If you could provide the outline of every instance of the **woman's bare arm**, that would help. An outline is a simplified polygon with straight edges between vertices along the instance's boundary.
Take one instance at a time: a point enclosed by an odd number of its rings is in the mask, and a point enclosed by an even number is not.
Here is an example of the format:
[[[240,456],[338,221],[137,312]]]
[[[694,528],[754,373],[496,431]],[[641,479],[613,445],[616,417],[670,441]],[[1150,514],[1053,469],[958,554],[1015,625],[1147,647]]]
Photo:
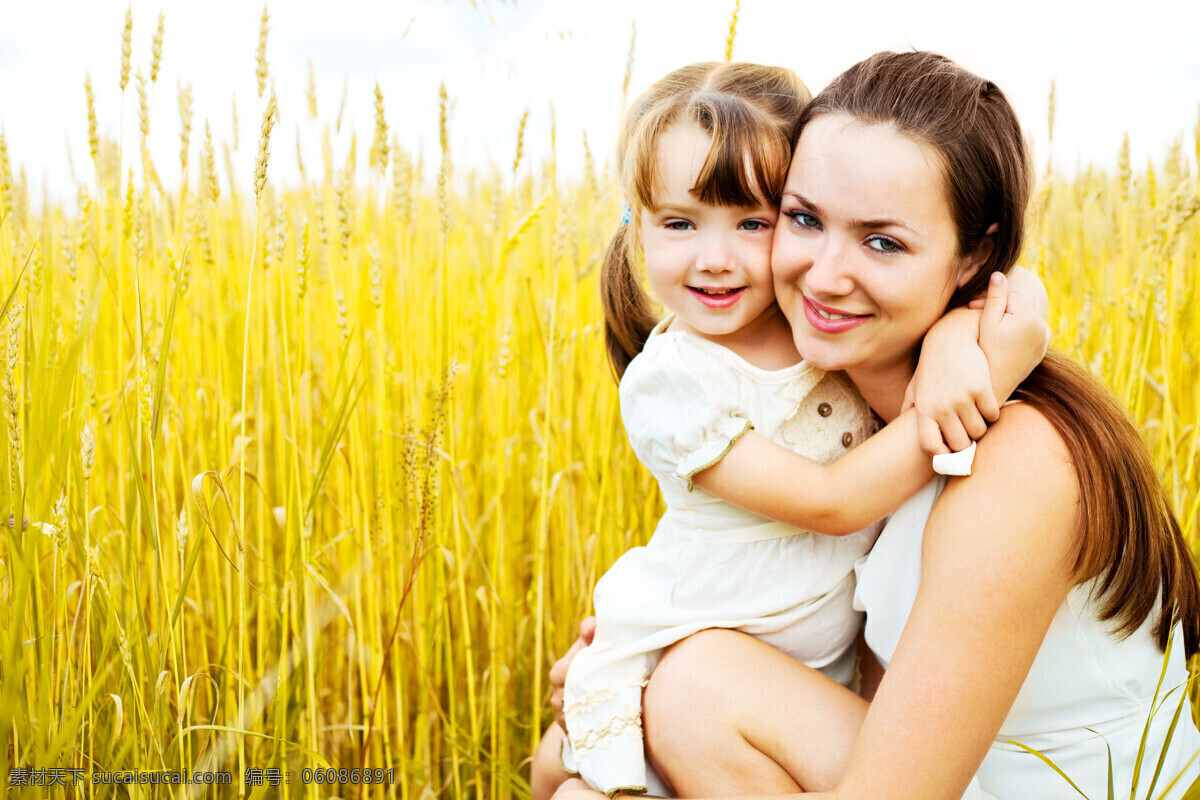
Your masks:
[[[854,798],[959,798],[996,735],[1030,669],[1052,619],[1074,582],[1070,562],[1075,547],[1077,482],[1064,445],[1051,424],[1034,408],[1020,404],[1007,407],[980,446],[976,472],[970,479],[951,481],[936,504],[924,531],[921,585],[904,633],[861,730],[842,781],[832,796]]]
[[[1027,675],[1053,617],[1073,583],[1069,561],[1075,544],[1077,483],[1065,448],[1049,422],[1031,407],[1019,404],[1006,407],[987,438],[982,440],[974,476],[951,481],[936,504],[925,529],[921,586],[901,640],[853,745],[837,788],[803,797],[860,798],[959,798],[983,759]],[[771,697],[768,709],[740,715],[729,693],[714,702],[729,709],[736,736],[774,760],[801,784],[816,790],[827,777],[813,772],[813,753],[791,743],[813,732],[797,730],[781,709],[804,708],[814,690],[836,702],[841,687],[823,687],[796,673],[807,668],[771,669],[766,646],[733,632],[718,632],[727,636],[712,653],[698,653],[674,670],[676,677],[699,674],[714,693],[722,685],[742,685],[737,675],[756,664],[766,678],[747,690]],[[673,715],[688,708],[687,697],[697,686],[675,687],[667,680],[656,702],[677,691],[669,710],[646,705],[648,742],[655,756],[656,727],[669,746]],[[666,753],[682,773],[704,781],[713,762],[689,757],[682,751]],[[715,654],[723,651],[739,662],[738,672],[714,672]],[[823,711],[835,731],[852,730],[863,717],[835,718]],[[721,756],[729,762],[754,763],[731,747]],[[578,785],[564,786],[563,798],[590,796]],[[823,754],[837,764],[837,753]]]

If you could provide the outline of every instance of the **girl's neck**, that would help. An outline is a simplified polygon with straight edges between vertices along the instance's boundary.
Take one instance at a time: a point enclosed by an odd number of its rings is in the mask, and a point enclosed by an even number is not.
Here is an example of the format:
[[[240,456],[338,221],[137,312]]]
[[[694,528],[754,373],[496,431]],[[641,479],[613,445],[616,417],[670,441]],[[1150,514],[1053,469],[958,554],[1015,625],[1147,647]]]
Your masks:
[[[906,359],[890,368],[866,367],[846,370],[846,374],[855,385],[861,395],[874,412],[887,424],[901,414],[906,389],[913,375],[912,364]]]
[[[795,347],[790,327],[778,306],[773,304],[755,320],[737,331],[722,335],[707,335],[693,329],[685,324],[677,317],[669,326],[668,330],[685,330],[720,345],[733,352],[750,364],[761,369],[773,371],[796,365],[802,359]]]

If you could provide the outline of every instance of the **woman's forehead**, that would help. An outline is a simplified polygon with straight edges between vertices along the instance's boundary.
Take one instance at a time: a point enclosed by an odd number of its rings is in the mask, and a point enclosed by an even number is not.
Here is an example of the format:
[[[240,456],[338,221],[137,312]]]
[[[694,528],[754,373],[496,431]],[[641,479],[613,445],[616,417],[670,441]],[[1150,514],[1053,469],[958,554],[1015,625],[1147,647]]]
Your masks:
[[[824,115],[811,120],[800,136],[784,193],[820,209],[825,213],[856,220],[886,218],[908,220],[921,227],[951,223],[941,159],[935,151],[900,132],[894,126],[882,124],[864,124],[844,115]]]

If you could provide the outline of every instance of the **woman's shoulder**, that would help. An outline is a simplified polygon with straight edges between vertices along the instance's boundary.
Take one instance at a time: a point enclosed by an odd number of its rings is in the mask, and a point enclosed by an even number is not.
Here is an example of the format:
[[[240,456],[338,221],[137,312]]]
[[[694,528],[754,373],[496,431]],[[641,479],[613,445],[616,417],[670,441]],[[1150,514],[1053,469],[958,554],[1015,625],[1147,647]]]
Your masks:
[[[935,504],[930,519],[939,523],[927,530],[927,541],[937,541],[938,537],[969,538],[998,535],[997,526],[970,524],[972,518],[1005,521],[999,529],[1000,541],[987,543],[986,547],[1028,558],[1067,557],[1077,549],[1079,478],[1062,435],[1048,417],[1029,403],[1012,403],[1003,407],[999,418],[979,441],[971,476],[950,480]]]
[[[1049,477],[1074,478],[1074,470],[1069,451],[1059,431],[1048,417],[1032,404],[1024,402],[1010,402],[1001,408],[999,419],[988,427],[988,432],[978,441],[976,462],[982,468],[972,472],[980,475],[999,474],[1003,469],[1018,468],[1025,472]]]

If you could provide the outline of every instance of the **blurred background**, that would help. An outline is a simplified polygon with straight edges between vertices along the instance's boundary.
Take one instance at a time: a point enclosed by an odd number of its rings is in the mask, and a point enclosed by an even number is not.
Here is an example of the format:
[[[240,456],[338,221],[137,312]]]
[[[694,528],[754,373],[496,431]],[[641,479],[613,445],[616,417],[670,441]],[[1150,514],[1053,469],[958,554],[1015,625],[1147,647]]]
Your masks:
[[[377,81],[388,103],[393,129],[409,151],[437,148],[437,90],[443,81],[452,100],[451,141],[459,167],[485,168],[511,159],[522,112],[529,111],[529,149],[535,153],[547,148],[552,114],[557,122],[559,159],[564,171],[583,165],[582,133],[601,161],[610,156],[631,42],[636,27],[629,96],[635,96],[659,76],[685,63],[722,57],[734,3],[721,0],[682,3],[615,0],[601,7],[585,0],[432,0],[409,2],[350,0],[334,8],[316,0],[295,0],[273,6],[267,53],[282,115],[301,116],[311,63],[322,115],[342,116],[343,126],[370,129],[372,89]],[[734,58],[793,67],[815,92],[848,65],[880,49],[916,48],[938,50],[998,84],[1011,97],[1034,143],[1039,163],[1052,155],[1061,168],[1112,161],[1128,131],[1134,163],[1161,156],[1170,142],[1195,124],[1200,95],[1199,4],[1186,0],[1149,0],[1134,7],[1117,1],[1019,0],[1001,4],[922,0],[911,2],[799,3],[788,0],[742,1]],[[0,35],[0,122],[12,152],[37,182],[69,194],[71,166],[85,162],[83,75],[92,74],[102,129],[115,136],[120,125],[119,44],[126,3],[118,1],[21,3],[5,0]],[[192,2],[133,0],[133,56],[147,62],[160,9],[166,15],[166,33],[154,104],[156,127],[177,130],[173,94],[178,80],[193,85],[196,120],[209,120],[220,137],[231,135],[233,101],[238,102],[241,139],[256,137],[254,58],[262,6],[243,0]],[[319,159],[319,137],[312,129],[288,124],[278,134],[281,176],[294,177],[295,136],[311,164]],[[1054,147],[1048,140],[1048,99],[1052,80],[1056,86]],[[136,125],[137,100],[127,93],[125,125]],[[159,161],[170,150],[167,136],[152,143]]]
[[[230,783],[175,792],[172,797],[528,797],[528,758],[549,720],[547,669],[573,639],[597,578],[626,548],[646,542],[662,510],[657,486],[627,447],[604,347],[596,268],[620,218],[611,152],[623,104],[678,65],[727,57],[791,66],[814,88],[879,48],[937,49],[998,84],[1011,97],[1034,144],[1038,180],[1022,262],[1045,280],[1055,346],[1089,367],[1121,401],[1143,433],[1187,538],[1196,547],[1200,497],[1200,294],[1200,47],[1200,4],[1182,0],[1129,4],[1018,0],[986,10],[949,2],[807,4],[777,0],[697,0],[691,3],[451,0],[420,2],[246,2],[0,2],[0,787],[23,770],[78,769],[75,797],[142,797],[138,790],[91,784],[90,776],[121,769],[225,771]]]

